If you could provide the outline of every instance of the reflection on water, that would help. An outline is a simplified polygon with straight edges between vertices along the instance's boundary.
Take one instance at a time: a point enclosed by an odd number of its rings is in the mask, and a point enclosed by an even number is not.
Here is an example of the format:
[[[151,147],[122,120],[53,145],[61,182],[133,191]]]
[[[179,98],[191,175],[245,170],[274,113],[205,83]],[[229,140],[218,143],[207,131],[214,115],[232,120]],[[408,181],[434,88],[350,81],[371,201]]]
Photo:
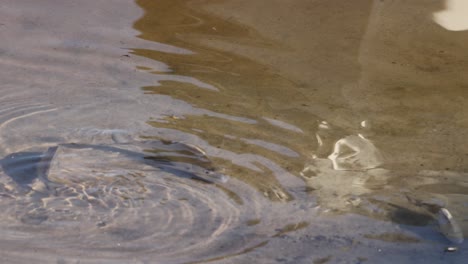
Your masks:
[[[282,199],[287,196],[268,165],[273,162],[284,168],[288,174],[300,171],[306,159],[305,153],[317,146],[315,141],[307,140],[309,131],[314,128],[313,122],[303,122],[307,119],[313,120],[314,116],[308,111],[303,111],[309,102],[301,90],[300,85],[280,75],[270,68],[253,59],[238,55],[231,50],[223,50],[223,45],[234,45],[233,50],[242,49],[236,45],[241,45],[246,49],[268,49],[274,52],[282,48],[280,44],[264,38],[253,30],[233,21],[224,19],[196,9],[185,1],[136,1],[146,12],[145,16],[135,23],[135,28],[142,32],[140,37],[189,49],[194,53],[187,56],[150,50],[134,49],[133,54],[164,62],[169,66],[168,72],[150,71],[155,74],[169,76],[191,76],[218,89],[210,89],[178,81],[165,81],[159,86],[148,86],[143,89],[150,93],[169,95],[216,114],[203,116],[187,115],[177,119],[171,118],[149,123],[157,127],[165,127],[196,135],[216,147],[235,153],[237,157],[230,162],[247,162],[252,164],[241,164],[225,166],[228,174],[234,174],[264,192],[272,199]],[[301,127],[300,132],[278,126],[268,120],[282,120],[289,127]],[[283,98],[285,90],[292,103],[285,104]],[[211,44],[222,48],[210,48]],[[252,159],[252,154],[258,158]]]
[[[455,263],[467,258],[465,236],[468,232],[468,178],[466,133],[468,126],[466,61],[468,34],[459,23],[447,22],[457,16],[447,13],[462,2],[435,0],[428,1],[376,0],[339,1],[227,0],[157,0],[115,1],[115,7],[87,0],[81,4],[46,2],[57,11],[47,15],[38,4],[7,0],[1,10],[0,33],[6,36],[0,46],[0,78],[6,82],[0,101],[0,141],[1,145],[0,208],[4,213],[0,218],[0,251],[6,261],[22,263],[358,263]],[[457,251],[444,256],[446,246],[456,246]],[[68,10],[76,11],[71,22],[66,18]]]
[[[173,54],[154,50],[134,49],[131,53],[168,64],[168,69],[162,73],[141,64],[140,68],[157,75],[168,76],[160,85],[142,87],[147,94],[166,95],[217,114],[169,116],[163,119],[149,121],[155,128],[168,128],[197,136],[218,149],[211,153],[228,174],[264,192],[269,199],[287,201],[280,195],[268,195],[268,188],[279,189],[293,199],[309,199],[315,196],[325,211],[353,212],[406,225],[426,226],[437,223],[437,214],[447,206],[463,219],[465,209],[454,206],[457,202],[449,195],[423,190],[428,183],[461,185],[467,182],[463,172],[466,168],[464,153],[468,146],[465,142],[464,78],[461,74],[465,63],[459,56],[467,52],[462,47],[467,34],[451,35],[430,21],[430,14],[441,9],[443,4],[433,0],[431,4],[394,2],[358,2],[368,14],[361,20],[339,12],[340,19],[352,21],[352,37],[342,20],[319,25],[309,16],[320,10],[339,10],[350,6],[335,3],[323,6],[301,2],[301,11],[293,4],[282,4],[284,8],[292,8],[302,20],[301,26],[310,30],[309,34],[293,36],[284,32],[279,36],[274,34],[297,22],[292,19],[275,24],[276,28],[267,27],[271,19],[253,15],[259,3],[235,4],[231,1],[220,3],[179,1],[169,4],[163,1],[136,1],[147,13],[134,25],[144,39],[166,43],[191,50],[193,54]],[[311,191],[308,196],[302,196],[290,186],[283,185],[294,177],[302,179]],[[211,89],[174,79],[170,76],[189,76],[216,89]],[[264,11],[281,18],[281,12],[266,6]],[[442,170],[454,171],[452,178],[442,178]],[[405,235],[389,235],[396,241]],[[303,30],[292,27],[297,35]],[[415,23],[422,26],[407,28]],[[276,127],[275,122],[286,125]]]

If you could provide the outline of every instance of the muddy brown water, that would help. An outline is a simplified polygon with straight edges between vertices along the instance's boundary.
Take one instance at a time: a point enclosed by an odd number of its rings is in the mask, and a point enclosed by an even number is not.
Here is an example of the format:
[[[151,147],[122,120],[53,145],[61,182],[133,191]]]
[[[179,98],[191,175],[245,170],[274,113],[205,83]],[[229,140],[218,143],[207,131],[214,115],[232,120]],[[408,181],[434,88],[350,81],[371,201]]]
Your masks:
[[[463,17],[464,4],[458,0],[374,1],[191,0],[83,1],[4,1],[0,5],[0,210],[0,259],[5,263],[461,263],[468,258],[464,235],[468,234],[468,107],[468,78],[465,73],[468,68],[468,23]]]

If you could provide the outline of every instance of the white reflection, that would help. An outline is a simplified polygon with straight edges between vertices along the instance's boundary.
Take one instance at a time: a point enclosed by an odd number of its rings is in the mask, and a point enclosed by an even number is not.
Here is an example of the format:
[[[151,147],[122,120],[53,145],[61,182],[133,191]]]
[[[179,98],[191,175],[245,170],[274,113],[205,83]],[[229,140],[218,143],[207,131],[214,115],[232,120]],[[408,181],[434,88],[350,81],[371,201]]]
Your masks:
[[[334,170],[352,170],[361,171],[376,168],[382,164],[382,157],[379,151],[372,142],[360,134],[356,135],[351,135],[337,141],[334,147],[333,153],[327,157],[332,161]]]
[[[446,9],[442,11],[433,13],[433,17],[434,21],[446,29],[452,31],[457,31],[468,30],[468,0],[446,0]]]

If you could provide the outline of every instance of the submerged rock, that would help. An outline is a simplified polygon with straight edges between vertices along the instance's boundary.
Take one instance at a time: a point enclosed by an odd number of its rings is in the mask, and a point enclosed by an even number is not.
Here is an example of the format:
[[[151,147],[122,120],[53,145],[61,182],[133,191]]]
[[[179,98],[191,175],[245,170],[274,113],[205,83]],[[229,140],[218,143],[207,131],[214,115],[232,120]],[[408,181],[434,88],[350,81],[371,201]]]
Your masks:
[[[13,153],[0,160],[0,164],[6,177],[0,177],[0,195],[9,198],[4,200],[8,208],[16,208],[14,213],[23,224],[32,225],[39,225],[44,222],[63,221],[76,221],[90,210],[99,214],[101,218],[94,219],[98,222],[107,220],[106,212],[119,213],[119,209],[144,206],[159,206],[177,196],[177,192],[189,196],[195,190],[208,190],[217,189],[184,180],[192,179],[205,184],[224,183],[229,179],[217,169],[207,156],[205,152],[198,147],[179,142],[159,141],[129,141],[129,143],[111,144],[60,144],[50,148],[45,152],[23,152]]]
[[[196,147],[187,144],[175,142],[150,141],[146,142],[133,142],[129,144],[100,145],[78,144],[62,144],[57,147],[51,160],[47,178],[52,181],[64,183],[69,182],[78,182],[92,178],[101,177],[107,178],[119,176],[123,176],[134,173],[146,174],[144,172],[164,171],[179,177],[191,178],[209,183],[220,182],[226,182],[228,177],[218,172],[203,151]]]
[[[84,184],[88,182],[111,182],[117,178],[132,175],[157,177],[163,174],[158,174],[158,170],[165,175],[172,175],[176,177],[188,178],[207,183],[225,183],[229,177],[220,172],[200,148],[185,143],[161,141],[127,141],[130,143],[100,145],[96,144],[62,144],[48,149],[45,153],[35,152],[24,152],[10,154],[1,161],[1,165],[5,174],[10,177],[13,188],[20,193],[30,193],[29,196],[53,193],[55,189],[76,184]]]

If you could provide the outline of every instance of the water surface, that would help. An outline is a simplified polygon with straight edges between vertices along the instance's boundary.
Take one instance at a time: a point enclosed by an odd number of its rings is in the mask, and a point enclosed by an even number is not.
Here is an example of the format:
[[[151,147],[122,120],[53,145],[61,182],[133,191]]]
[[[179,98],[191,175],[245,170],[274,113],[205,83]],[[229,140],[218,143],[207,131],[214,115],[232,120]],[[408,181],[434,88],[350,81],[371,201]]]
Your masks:
[[[452,2],[439,1],[301,1],[260,0],[190,1],[138,0],[107,3],[99,1],[61,2],[4,1],[0,6],[0,71],[1,83],[0,110],[1,176],[0,255],[6,263],[401,263],[459,263],[467,257],[466,242],[457,241],[468,233],[467,111],[467,31],[454,31],[440,15],[450,16]],[[440,220],[442,207],[448,210],[459,228]],[[444,252],[449,245],[459,248],[455,253]]]

